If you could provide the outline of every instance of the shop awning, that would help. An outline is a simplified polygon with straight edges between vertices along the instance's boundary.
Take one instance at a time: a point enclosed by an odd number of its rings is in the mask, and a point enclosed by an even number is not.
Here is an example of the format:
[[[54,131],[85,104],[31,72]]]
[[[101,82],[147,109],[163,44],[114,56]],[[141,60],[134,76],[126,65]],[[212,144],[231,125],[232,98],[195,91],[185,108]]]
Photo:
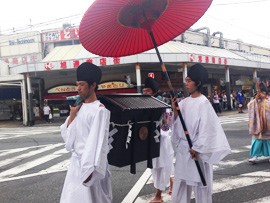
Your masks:
[[[232,52],[228,50],[224,49],[217,48],[204,46],[200,46],[192,44],[182,43],[178,41],[170,41],[158,47],[161,54],[192,54],[208,56],[212,56],[225,58],[229,59],[246,60],[246,58]],[[91,53],[84,49],[84,47],[80,44],[76,45],[63,46],[55,47],[41,62],[63,61],[76,60],[92,58],[100,58],[100,56],[95,55]],[[145,55],[155,54],[155,49],[150,50],[136,55],[139,59],[140,56]],[[127,57],[120,57],[123,58],[129,58]],[[154,62],[156,61],[151,61]]]
[[[270,69],[270,57],[252,57],[245,54],[225,49],[219,49],[221,48],[202,46],[193,44],[183,43],[179,41],[171,41],[158,47],[162,58],[165,63],[177,64],[185,62],[186,63],[202,63],[210,67],[222,66],[251,68]],[[103,57],[92,54],[85,50],[83,46],[79,44],[79,45],[62,46],[56,47],[43,59],[41,63],[33,64],[27,64],[27,69],[29,72],[61,70],[66,69],[73,69],[78,67],[83,62],[87,61],[102,67],[119,67],[127,64],[144,63],[158,63],[158,59],[154,49],[139,54],[122,57]],[[26,65],[15,67],[10,68],[10,73],[21,72],[26,69]]]
[[[183,43],[179,41],[170,41],[158,47],[159,50],[164,62],[167,63],[179,63],[184,62],[203,63],[211,65],[223,65],[254,68],[263,68],[261,65],[258,67],[257,58],[253,58],[251,59],[243,55],[230,50],[213,47],[203,46],[193,44]],[[89,61],[99,66],[104,66],[119,65],[137,63],[157,63],[158,59],[155,53],[154,49],[138,54],[130,56],[111,58],[113,57],[103,57],[95,55],[86,51],[80,43],[79,45],[74,45],[57,47],[52,50],[43,60],[45,68],[49,69],[61,69],[76,68],[81,63],[85,61]],[[264,63],[270,65],[270,58],[266,57]],[[50,66],[49,68],[46,66]]]

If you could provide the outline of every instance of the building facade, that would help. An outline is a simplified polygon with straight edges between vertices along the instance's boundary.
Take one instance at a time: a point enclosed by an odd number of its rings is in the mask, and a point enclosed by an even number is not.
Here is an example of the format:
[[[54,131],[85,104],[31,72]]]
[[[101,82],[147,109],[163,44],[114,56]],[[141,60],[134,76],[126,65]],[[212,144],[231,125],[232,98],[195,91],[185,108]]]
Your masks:
[[[92,54],[85,50],[79,41],[78,31],[78,27],[68,28],[47,30],[42,32],[30,32],[4,36],[0,36],[0,59],[9,65],[1,67],[0,84],[0,89],[14,88],[20,90],[17,94],[18,98],[13,95],[5,98],[0,98],[1,102],[14,107],[14,98],[16,101],[16,105],[22,105],[24,110],[21,112],[28,112],[24,119],[25,124],[32,120],[42,118],[42,109],[44,102],[48,102],[54,110],[55,116],[67,116],[69,102],[65,98],[76,94],[76,89],[74,85],[76,79],[75,74],[76,68],[83,62],[87,61],[95,64],[101,67],[103,74],[102,82],[99,93],[130,92],[140,92],[143,82],[150,72],[157,79],[161,85],[161,91],[168,92],[168,88],[163,78],[162,72],[154,49],[140,54],[123,57],[103,57]],[[201,63],[208,69],[209,75],[209,80],[204,89],[205,95],[211,95],[213,90],[226,91],[228,97],[232,91],[237,91],[242,90],[250,97],[254,91],[254,84],[253,79],[258,77],[267,82],[270,74],[270,50],[265,48],[243,43],[243,42],[224,39],[221,32],[216,32],[211,35],[207,27],[196,31],[189,30],[179,36],[173,40],[158,47],[162,58],[166,66],[173,85],[176,91],[184,91],[184,79],[187,73],[188,67],[196,63]],[[22,78],[20,85],[15,87],[10,84],[14,82],[11,78],[9,82],[6,81],[7,76],[15,76],[19,74]],[[206,28],[207,33],[200,32]]]

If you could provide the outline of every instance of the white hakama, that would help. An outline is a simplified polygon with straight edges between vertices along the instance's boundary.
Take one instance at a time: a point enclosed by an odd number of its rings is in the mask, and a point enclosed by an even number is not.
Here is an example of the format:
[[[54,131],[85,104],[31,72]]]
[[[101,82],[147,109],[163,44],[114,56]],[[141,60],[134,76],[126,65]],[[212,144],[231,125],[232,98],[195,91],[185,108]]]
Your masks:
[[[110,112],[98,101],[90,103],[83,103],[75,118],[67,128],[67,122],[69,118],[67,118],[66,122],[60,127],[62,136],[65,142],[65,146],[67,150],[72,152],[71,162],[67,173],[60,201],[62,203],[72,203],[76,202],[91,203],[112,203],[111,176],[108,167],[107,155],[109,151],[108,145],[109,127]],[[85,181],[91,174],[91,180],[85,183]]]
[[[230,153],[230,147],[225,134],[219,121],[219,119],[210,103],[204,95],[194,98],[189,97],[183,100],[179,104],[179,106],[193,145],[192,149],[198,152],[198,157],[207,185],[208,186],[203,186],[197,169],[194,161],[191,157],[187,140],[185,135],[179,118],[178,117],[174,123],[173,128],[172,140],[177,143],[176,150],[176,159],[174,183],[172,197],[174,203],[186,203],[190,202],[191,193],[193,189],[195,194],[196,202],[205,203],[212,203],[212,191],[213,169],[212,165],[220,162],[224,157]]]
[[[153,179],[154,183],[154,187],[162,191],[165,191],[167,186],[169,185],[171,174],[172,176],[174,168],[173,163],[174,152],[172,146],[170,134],[171,134],[171,130],[166,131],[160,130],[160,156],[152,160],[153,165],[152,174]]]

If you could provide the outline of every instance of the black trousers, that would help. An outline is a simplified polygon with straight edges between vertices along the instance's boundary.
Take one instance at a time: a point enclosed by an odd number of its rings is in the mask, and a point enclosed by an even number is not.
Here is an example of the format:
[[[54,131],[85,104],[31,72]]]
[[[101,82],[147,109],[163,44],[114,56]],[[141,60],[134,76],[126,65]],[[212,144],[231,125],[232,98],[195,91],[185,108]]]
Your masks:
[[[44,115],[45,121],[48,122],[49,122],[49,115]]]
[[[220,104],[218,103],[213,103],[213,106],[216,113],[221,113],[221,111]]]

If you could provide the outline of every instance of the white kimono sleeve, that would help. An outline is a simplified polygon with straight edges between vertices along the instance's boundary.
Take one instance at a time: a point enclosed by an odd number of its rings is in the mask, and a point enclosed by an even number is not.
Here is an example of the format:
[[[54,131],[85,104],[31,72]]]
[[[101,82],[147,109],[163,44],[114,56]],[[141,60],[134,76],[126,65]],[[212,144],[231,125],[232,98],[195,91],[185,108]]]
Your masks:
[[[174,120],[174,113],[172,116],[172,133],[171,140],[174,145],[178,145],[176,144],[179,143],[181,137],[183,137],[184,133],[183,127],[178,114]],[[182,108],[181,102],[179,102],[178,105],[180,109],[181,112],[181,106]]]
[[[74,123],[76,122],[71,122],[69,126],[67,126],[67,125],[69,118],[70,117],[68,117],[65,122],[65,123],[60,126],[61,135],[65,143],[65,147],[68,151],[72,151],[73,149],[75,139],[75,135],[77,134],[73,133],[72,134],[72,130],[75,126]]]
[[[201,103],[200,113],[199,116],[200,118],[198,130],[197,140],[193,143],[193,147],[192,148],[196,151],[200,153],[200,158],[204,161],[212,164],[216,164],[220,161],[231,152],[230,147],[223,129],[215,112],[213,108],[208,101]]]
[[[97,181],[104,178],[107,170],[107,164],[108,144],[109,126],[110,112],[104,107],[99,107],[95,117],[92,124],[85,146],[81,159],[81,178],[82,182],[84,182],[91,174],[91,179],[87,183],[83,183],[86,186],[90,187],[92,185]]]

